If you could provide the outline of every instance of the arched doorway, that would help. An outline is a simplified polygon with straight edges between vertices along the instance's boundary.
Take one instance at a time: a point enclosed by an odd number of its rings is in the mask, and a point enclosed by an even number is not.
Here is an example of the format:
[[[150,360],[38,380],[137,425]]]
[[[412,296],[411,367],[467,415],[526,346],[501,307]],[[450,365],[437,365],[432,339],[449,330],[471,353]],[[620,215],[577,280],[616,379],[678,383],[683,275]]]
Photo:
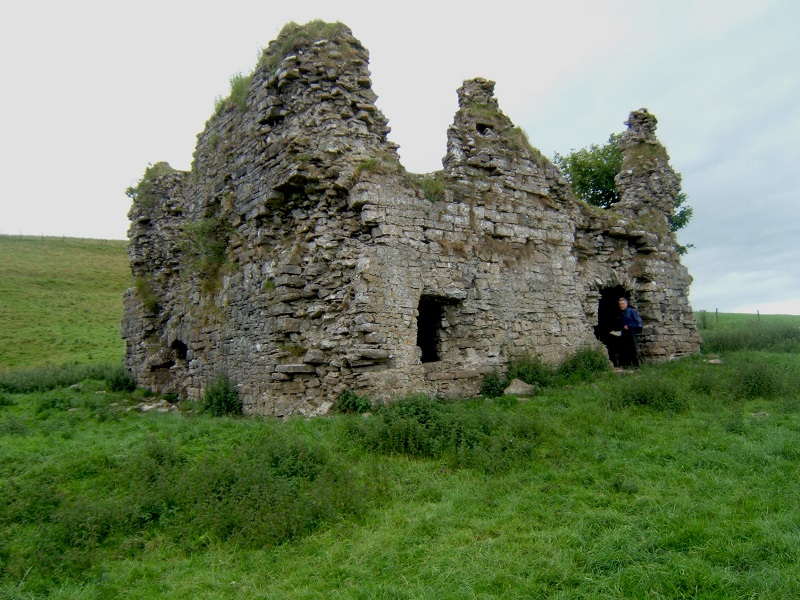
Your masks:
[[[617,285],[612,287],[603,288],[600,290],[600,299],[598,305],[598,321],[594,329],[595,336],[599,340],[606,346],[610,360],[617,366],[618,343],[619,338],[609,334],[612,330],[617,329],[617,319],[620,312],[618,304],[618,300],[623,297],[630,298],[629,292],[621,285]]]

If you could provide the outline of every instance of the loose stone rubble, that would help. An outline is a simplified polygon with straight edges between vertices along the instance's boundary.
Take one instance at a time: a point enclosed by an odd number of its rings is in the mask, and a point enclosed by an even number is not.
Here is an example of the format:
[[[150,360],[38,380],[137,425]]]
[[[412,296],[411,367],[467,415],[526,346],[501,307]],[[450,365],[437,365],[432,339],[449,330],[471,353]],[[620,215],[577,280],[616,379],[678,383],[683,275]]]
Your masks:
[[[343,24],[288,26],[268,48],[249,82],[246,98],[224,100],[199,136],[191,172],[175,171],[163,162],[152,166],[132,194],[129,255],[135,285],[126,292],[122,331],[126,344],[126,365],[141,386],[194,399],[222,371],[237,383],[246,413],[270,415],[324,414],[344,389],[384,401],[412,392],[444,396],[475,395],[486,372],[503,369],[511,358],[527,354],[555,364],[583,347],[601,345],[598,338],[620,294],[627,294],[646,322],[640,348],[645,359],[664,360],[699,351],[699,338],[687,295],[692,278],[681,264],[668,221],[680,183],[655,135],[656,118],[644,109],[631,113],[621,143],[625,163],[617,181],[623,200],[607,211],[576,201],[560,171],[536,150],[498,107],[493,82],[479,78],[466,81],[458,91],[459,108],[448,131],[443,170],[426,176],[407,173],[400,163],[386,119],[376,107],[368,69],[368,52]]]

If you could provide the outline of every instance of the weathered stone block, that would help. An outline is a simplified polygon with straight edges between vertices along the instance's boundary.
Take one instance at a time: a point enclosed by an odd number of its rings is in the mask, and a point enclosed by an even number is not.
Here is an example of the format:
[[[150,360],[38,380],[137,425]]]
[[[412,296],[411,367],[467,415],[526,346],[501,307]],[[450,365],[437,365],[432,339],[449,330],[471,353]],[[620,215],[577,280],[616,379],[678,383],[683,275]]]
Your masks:
[[[285,364],[281,365],[275,365],[275,373],[296,374],[310,374],[316,372],[316,368],[314,365],[306,364]]]

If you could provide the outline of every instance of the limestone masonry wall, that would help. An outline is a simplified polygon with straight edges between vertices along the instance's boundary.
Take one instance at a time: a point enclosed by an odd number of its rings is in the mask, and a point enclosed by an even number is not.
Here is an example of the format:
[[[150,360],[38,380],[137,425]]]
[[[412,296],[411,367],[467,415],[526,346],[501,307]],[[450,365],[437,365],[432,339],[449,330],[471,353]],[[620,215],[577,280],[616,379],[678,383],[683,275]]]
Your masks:
[[[537,151],[499,109],[490,80],[472,79],[458,89],[459,107],[449,131],[442,171],[425,175],[408,174],[401,165],[386,120],[376,106],[368,69],[368,53],[343,24],[287,27],[267,49],[245,95],[224,101],[199,136],[191,172],[178,172],[162,162],[150,168],[136,190],[130,214],[129,249],[134,285],[126,294],[122,332],[126,342],[126,364],[141,385],[196,398],[220,371],[237,383],[246,412],[271,415],[324,414],[344,389],[386,400],[412,392],[449,396],[476,394],[486,373],[525,353],[556,363],[585,346],[597,345],[608,305],[624,292],[647,324],[640,341],[644,358],[667,359],[699,351],[699,339],[687,295],[691,278],[681,263],[668,221],[680,183],[655,135],[656,119],[644,109],[631,113],[621,144],[625,164],[616,181],[623,199],[610,210],[594,208],[575,200],[560,171]]]

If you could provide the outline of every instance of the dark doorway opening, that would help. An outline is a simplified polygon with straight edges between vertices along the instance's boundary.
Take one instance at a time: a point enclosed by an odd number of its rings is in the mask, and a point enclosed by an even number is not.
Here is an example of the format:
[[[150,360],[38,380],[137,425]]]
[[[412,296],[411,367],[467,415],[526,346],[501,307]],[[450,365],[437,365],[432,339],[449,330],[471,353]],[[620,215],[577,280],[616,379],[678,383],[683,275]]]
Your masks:
[[[418,308],[417,331],[417,344],[422,351],[421,362],[435,362],[440,360],[439,351],[440,331],[443,315],[443,304],[440,299],[434,296],[421,296]]]
[[[451,310],[453,306],[459,304],[458,300],[449,297],[430,295],[422,295],[418,307],[417,330],[417,345],[421,350],[421,362],[427,363],[440,361],[446,349],[450,335],[444,331],[449,321],[455,318],[455,313]]]
[[[630,295],[622,285],[600,289],[601,296],[598,306],[598,322],[594,329],[596,338],[602,342],[606,347],[608,351],[609,357],[616,366],[616,359],[618,352],[619,338],[609,333],[619,329],[619,318],[620,312],[618,304],[619,299],[623,297],[629,299]]]
[[[187,345],[178,339],[177,339],[172,342],[173,343],[169,346],[174,350],[176,358],[182,360],[187,360],[188,350]]]
[[[610,288],[605,288],[600,290],[601,296],[598,307],[598,322],[595,328],[595,334],[598,339],[603,340],[602,336],[612,330],[617,323],[619,312],[618,301],[620,297],[629,298],[629,294],[622,285],[618,285]]]

